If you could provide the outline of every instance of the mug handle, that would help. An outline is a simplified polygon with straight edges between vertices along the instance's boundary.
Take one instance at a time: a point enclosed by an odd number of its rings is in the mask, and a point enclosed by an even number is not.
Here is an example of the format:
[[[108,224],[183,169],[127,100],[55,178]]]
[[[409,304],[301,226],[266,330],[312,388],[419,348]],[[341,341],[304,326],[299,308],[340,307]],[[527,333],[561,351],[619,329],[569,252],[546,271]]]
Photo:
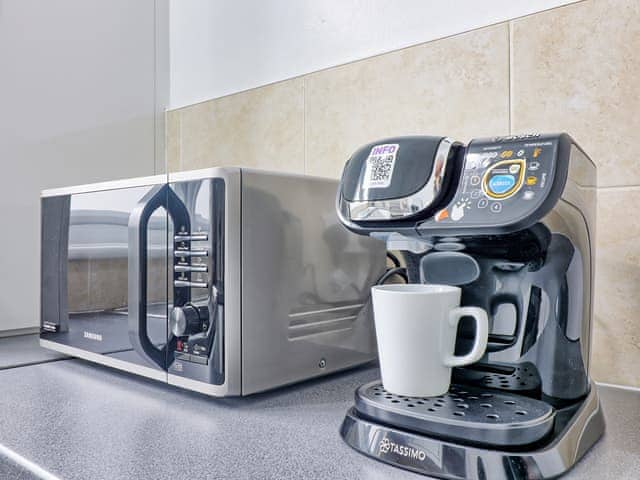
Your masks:
[[[474,318],[476,326],[476,334],[474,343],[470,352],[465,355],[459,356],[451,354],[445,355],[443,362],[446,367],[455,367],[467,365],[478,361],[484,354],[487,346],[488,338],[488,318],[485,310],[478,307],[457,307],[450,311],[449,316],[449,322],[452,327],[457,328],[460,319],[465,316],[470,316]]]

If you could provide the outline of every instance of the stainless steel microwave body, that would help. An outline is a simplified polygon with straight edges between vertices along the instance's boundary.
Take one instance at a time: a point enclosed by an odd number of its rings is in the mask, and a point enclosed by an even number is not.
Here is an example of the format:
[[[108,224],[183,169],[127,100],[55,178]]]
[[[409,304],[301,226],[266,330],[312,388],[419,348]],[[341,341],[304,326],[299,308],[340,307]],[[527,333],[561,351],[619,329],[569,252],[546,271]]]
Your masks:
[[[375,340],[368,297],[370,287],[385,270],[385,248],[383,243],[351,234],[340,225],[334,210],[337,181],[237,168],[217,168],[46,191],[42,192],[41,303],[41,346],[213,396],[247,395],[365,363],[375,358]]]

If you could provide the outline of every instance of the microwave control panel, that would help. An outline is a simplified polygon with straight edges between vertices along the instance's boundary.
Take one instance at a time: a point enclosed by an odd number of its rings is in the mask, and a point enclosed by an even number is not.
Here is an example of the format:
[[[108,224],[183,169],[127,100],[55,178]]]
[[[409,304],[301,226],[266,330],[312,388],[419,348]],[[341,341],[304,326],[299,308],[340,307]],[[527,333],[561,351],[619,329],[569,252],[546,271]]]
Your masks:
[[[182,229],[174,237],[173,277],[174,305],[170,314],[170,322],[171,334],[178,338],[176,342],[175,357],[180,360],[198,363],[207,364],[210,348],[208,334],[212,325],[209,304],[209,290],[215,297],[215,287],[210,283],[209,276],[210,266],[209,257],[210,251],[209,232],[190,232]],[[199,301],[191,302],[191,298],[206,298],[206,302]]]
[[[168,352],[169,372],[211,383],[222,383],[224,376],[223,362],[224,308],[224,243],[225,187],[223,179],[215,178],[174,183],[171,187],[189,212],[189,220],[185,225],[173,225],[172,254],[169,260],[172,292],[172,303],[169,307],[169,336],[175,340],[172,350]]]

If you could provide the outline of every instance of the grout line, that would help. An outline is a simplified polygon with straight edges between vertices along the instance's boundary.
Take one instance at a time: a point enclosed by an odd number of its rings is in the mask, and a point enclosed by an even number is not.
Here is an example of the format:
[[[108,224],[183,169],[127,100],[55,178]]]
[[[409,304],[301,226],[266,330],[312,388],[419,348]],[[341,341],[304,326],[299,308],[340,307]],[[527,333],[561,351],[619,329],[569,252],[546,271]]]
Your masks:
[[[308,175],[307,162],[307,105],[306,82],[306,75],[302,77],[302,89],[303,111],[303,173]]]
[[[29,460],[2,444],[0,444],[0,454],[6,457],[14,463],[43,480],[61,480],[60,478],[51,473]]]
[[[598,186],[597,189],[599,191],[616,191],[629,190],[636,191],[640,189],[640,185],[611,185],[609,186]]]
[[[627,385],[614,384],[603,382],[596,382],[597,385],[600,386],[604,387],[620,389],[622,390],[636,392],[640,392],[640,387],[629,386]]]
[[[513,126],[513,55],[513,28],[512,21],[507,22],[508,32],[508,93],[508,124],[509,134],[514,135]]]
[[[183,171],[182,138],[182,112],[175,112],[174,115],[177,115],[177,135],[176,133],[177,139],[177,154],[178,158],[177,165],[178,171]],[[164,114],[167,115],[167,113]]]

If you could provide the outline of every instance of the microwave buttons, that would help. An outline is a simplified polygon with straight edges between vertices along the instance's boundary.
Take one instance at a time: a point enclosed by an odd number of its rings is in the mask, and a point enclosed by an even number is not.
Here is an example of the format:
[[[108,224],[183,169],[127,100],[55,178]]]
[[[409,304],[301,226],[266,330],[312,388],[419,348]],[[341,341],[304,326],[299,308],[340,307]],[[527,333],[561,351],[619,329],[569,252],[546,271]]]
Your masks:
[[[208,363],[208,358],[203,356],[197,355],[191,355],[191,357],[190,361],[194,363],[202,364],[203,365],[207,365]]]
[[[208,234],[204,233],[195,233],[197,234],[187,235],[175,235],[173,240],[177,243],[187,241],[207,241],[208,239]]]
[[[207,257],[208,255],[208,250],[203,249],[201,250],[175,250],[174,252],[174,256],[177,257]]]
[[[174,266],[174,271],[177,272],[204,272],[204,273],[208,272],[208,267],[206,264],[202,264],[182,265],[179,264]]]
[[[176,287],[201,288],[208,288],[208,282],[199,282],[184,280],[174,280],[174,286]]]

